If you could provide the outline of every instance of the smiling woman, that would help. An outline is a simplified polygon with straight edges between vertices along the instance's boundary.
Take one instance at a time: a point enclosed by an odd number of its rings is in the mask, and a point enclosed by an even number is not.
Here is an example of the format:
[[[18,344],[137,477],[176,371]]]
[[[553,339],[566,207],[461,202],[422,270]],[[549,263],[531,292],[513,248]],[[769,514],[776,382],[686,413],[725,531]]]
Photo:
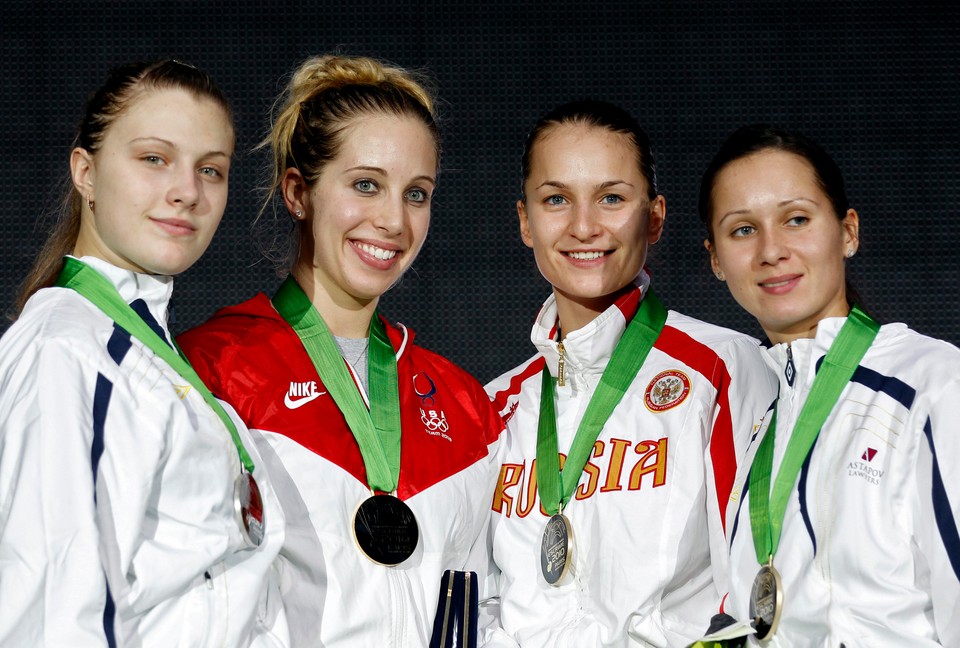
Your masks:
[[[492,553],[500,574],[488,608],[501,627],[491,631],[490,646],[682,646],[696,639],[719,606],[726,579],[724,517],[738,460],[753,427],[776,394],[756,340],[664,309],[654,294],[644,265],[649,247],[660,239],[666,215],[665,198],[657,192],[654,158],[647,135],[629,113],[606,102],[586,101],[563,105],[541,118],[528,137],[521,166],[523,194],[517,205],[521,235],[553,291],[540,310],[530,336],[538,354],[486,386],[507,423],[498,458],[500,479],[493,499]]]
[[[327,56],[308,60],[294,72],[266,142],[273,151],[271,191],[279,194],[293,223],[287,278],[272,300],[262,294],[241,305],[221,310],[212,320],[180,337],[182,347],[214,390],[231,402],[259,437],[273,474],[279,478],[290,534],[281,554],[282,589],[295,645],[338,647],[397,645],[429,646],[438,608],[451,609],[436,597],[444,570],[481,570],[486,566],[484,534],[495,469],[493,458],[502,424],[479,384],[449,361],[414,344],[412,331],[381,318],[376,310],[380,297],[411,267],[427,235],[439,163],[439,132],[432,96],[410,72],[367,58]],[[440,622],[434,637],[439,641],[448,625]]]
[[[206,74],[184,63],[166,61],[119,67],[90,100],[70,158],[72,189],[69,211],[47,243],[24,287],[20,317],[0,340],[0,570],[0,645],[217,646],[285,645],[289,639],[270,570],[284,537],[283,513],[247,429],[206,388],[172,346],[167,320],[174,275],[190,267],[205,251],[225,209],[234,135],[229,103]]]
[[[766,125],[741,127],[728,138],[706,170],[700,189],[700,214],[709,232],[706,243],[714,270],[741,306],[757,319],[770,339],[765,360],[780,378],[779,396],[757,432],[739,472],[734,492],[742,494],[729,520],[732,526],[729,613],[751,622],[757,632],[750,641],[773,647],[864,646],[960,646],[960,616],[955,612],[960,595],[960,485],[955,468],[960,447],[955,430],[960,411],[960,349],[921,335],[898,323],[879,325],[851,301],[845,282],[847,261],[858,251],[860,218],[848,205],[841,170],[820,146],[803,136]]]

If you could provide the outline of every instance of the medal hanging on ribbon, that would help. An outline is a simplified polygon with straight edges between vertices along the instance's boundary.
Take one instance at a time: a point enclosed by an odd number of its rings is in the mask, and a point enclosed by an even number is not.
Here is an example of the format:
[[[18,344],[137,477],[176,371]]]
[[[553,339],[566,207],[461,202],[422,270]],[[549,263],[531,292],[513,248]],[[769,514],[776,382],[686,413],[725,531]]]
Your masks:
[[[245,541],[252,546],[260,546],[265,532],[265,513],[259,488],[253,474],[255,467],[240,438],[236,425],[181,353],[162,338],[125,302],[112,283],[99,272],[77,259],[65,256],[64,265],[55,285],[74,290],[93,304],[123,329],[150,349],[193,387],[217,415],[229,433],[239,455],[242,467],[234,482],[234,504],[238,525]]]
[[[542,537],[540,557],[541,572],[547,583],[559,587],[573,562],[574,538],[572,526],[562,511],[571,498],[585,467],[592,449],[604,425],[634,379],[665,325],[667,312],[652,291],[648,289],[634,318],[629,322],[606,367],[585,411],[561,471],[559,457],[554,397],[553,379],[547,367],[543,368],[537,447],[537,465],[536,472],[541,503],[550,516]]]
[[[777,551],[787,504],[802,467],[823,425],[879,331],[880,325],[855,305],[825,357],[808,394],[787,444],[783,460],[771,490],[772,465],[776,432],[776,410],[765,435],[759,446],[749,474],[750,512],[751,526],[758,563],[762,565],[753,584],[749,605],[750,615],[759,640],[769,639],[775,634],[783,606],[783,590],[781,578],[772,562]]]
[[[375,494],[360,503],[353,519],[354,537],[363,554],[376,563],[391,566],[402,563],[412,555],[419,541],[419,531],[415,516],[407,504],[393,495],[399,481],[401,433],[398,380],[396,356],[382,323],[375,312],[371,320],[369,332],[370,340],[369,361],[370,406],[368,410],[326,324],[293,277],[289,276],[280,287],[272,301],[278,312],[298,335],[322,382],[344,416],[358,444],[364,463],[368,485]]]

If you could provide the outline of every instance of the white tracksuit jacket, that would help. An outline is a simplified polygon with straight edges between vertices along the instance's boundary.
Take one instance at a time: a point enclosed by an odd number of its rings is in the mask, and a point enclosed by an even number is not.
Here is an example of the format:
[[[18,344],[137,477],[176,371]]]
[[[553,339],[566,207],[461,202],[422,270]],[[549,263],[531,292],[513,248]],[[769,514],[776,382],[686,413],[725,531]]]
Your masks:
[[[238,453],[225,426],[197,392],[153,353],[73,290],[53,287],[37,292],[0,342],[0,646],[136,646],[236,647],[286,644],[286,621],[276,599],[271,565],[284,539],[283,513],[246,428],[227,406],[253,459],[265,509],[266,536],[260,548],[246,548],[234,512],[233,483],[240,470]],[[173,279],[124,271],[92,257],[82,260],[109,278],[127,302],[170,340],[165,324]]]
[[[785,587],[783,614],[774,640],[763,645],[775,647],[917,648],[935,646],[960,646],[960,537],[956,523],[960,510],[960,352],[948,343],[922,336],[901,324],[884,325],[822,428],[788,502],[779,547],[774,560]],[[794,340],[790,345],[797,376],[792,386],[786,380],[787,344],[779,344],[768,350],[768,360],[781,379],[774,454],[774,476],[779,469],[789,437],[819,366],[846,318],[831,318],[821,321],[815,338]],[[728,508],[731,531],[731,590],[726,611],[739,619],[747,619],[750,592],[758,567],[750,523],[747,474],[769,419],[768,415],[743,464]]]
[[[670,311],[666,326],[629,389],[604,426],[565,513],[570,519],[576,544],[572,578],[558,588],[547,584],[540,573],[539,553],[546,516],[536,491],[535,462],[543,361],[555,378],[558,364],[556,303],[551,295],[542,308],[531,335],[540,354],[486,386],[508,422],[500,453],[501,473],[493,504],[492,539],[494,560],[499,568],[500,630],[490,635],[488,646],[561,647],[682,646],[701,635],[720,604],[720,592],[726,591],[725,538],[721,520],[736,472],[737,462],[749,439],[753,420],[758,422],[775,397],[775,380],[765,365],[756,340]],[[639,286],[587,325],[564,338],[567,385],[555,387],[559,451],[566,455],[584,412],[614,348],[637,309],[642,291]],[[649,277],[642,273],[638,284],[645,290]]]

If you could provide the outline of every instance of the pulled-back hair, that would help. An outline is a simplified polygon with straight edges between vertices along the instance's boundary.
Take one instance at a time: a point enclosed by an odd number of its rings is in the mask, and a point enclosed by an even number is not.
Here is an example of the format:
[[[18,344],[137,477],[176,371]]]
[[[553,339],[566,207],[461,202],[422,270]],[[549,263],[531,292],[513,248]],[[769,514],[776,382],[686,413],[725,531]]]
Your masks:
[[[601,128],[628,136],[636,151],[638,166],[647,183],[647,197],[652,200],[658,193],[655,160],[648,135],[630,113],[611,103],[595,100],[578,100],[562,105],[547,113],[538,120],[526,138],[521,163],[521,200],[526,200],[524,186],[529,176],[532,153],[535,146],[544,136],[550,128],[564,124],[580,124]]]
[[[713,231],[711,219],[713,191],[717,176],[727,165],[738,160],[766,150],[781,151],[794,154],[805,160],[812,168],[816,182],[827,196],[838,219],[843,219],[849,207],[843,176],[839,167],[829,154],[814,141],[800,134],[765,124],[754,124],[738,128],[725,140],[720,149],[712,159],[702,177],[699,194],[698,207],[700,219],[707,228],[709,240],[713,241]]]
[[[270,133],[259,145],[272,151],[265,197],[258,220],[272,207],[286,170],[292,168],[299,171],[309,187],[316,182],[326,164],[337,156],[343,144],[343,134],[355,119],[372,114],[415,117],[425,125],[433,137],[439,165],[441,140],[434,92],[427,81],[411,71],[372,58],[337,55],[325,55],[308,59],[295,70],[285,90],[275,103]],[[262,248],[282,273],[291,267],[298,249],[301,223],[296,222],[286,241],[277,246],[275,242],[284,236],[276,233]],[[275,209],[272,225],[280,225]]]
[[[198,98],[209,99],[221,108],[232,123],[233,116],[231,106],[223,93],[206,73],[188,64],[173,60],[163,60],[151,63],[132,63],[116,68],[109,73],[106,82],[88,98],[84,116],[79,125],[73,146],[82,148],[92,155],[98,151],[109,128],[134,102],[150,91],[169,89],[183,90]],[[73,251],[79,234],[83,202],[83,197],[70,182],[57,220],[21,287],[15,306],[17,316],[31,295],[42,288],[53,285],[63,266],[63,256]]]

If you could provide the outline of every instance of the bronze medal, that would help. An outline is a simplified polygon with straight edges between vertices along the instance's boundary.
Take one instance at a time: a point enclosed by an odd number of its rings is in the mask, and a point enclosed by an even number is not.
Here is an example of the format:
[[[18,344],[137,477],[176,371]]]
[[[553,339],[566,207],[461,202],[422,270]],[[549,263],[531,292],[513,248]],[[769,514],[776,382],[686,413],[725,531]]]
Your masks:
[[[572,562],[573,546],[573,539],[572,528],[568,519],[563,515],[559,513],[552,516],[548,521],[545,527],[542,538],[540,558],[541,571],[547,583],[554,586],[559,586],[567,573]]]
[[[771,560],[768,564],[761,567],[753,583],[749,604],[749,612],[751,623],[756,631],[756,638],[761,641],[772,638],[776,631],[781,616],[783,600],[783,595],[781,579]]]
[[[355,540],[360,549],[370,560],[381,565],[394,566],[404,562],[415,552],[419,539],[419,532],[417,522],[414,514],[407,504],[392,495],[381,494],[372,496],[362,502],[355,513],[353,527]]]
[[[235,479],[234,490],[234,497],[235,511],[240,529],[245,540],[249,545],[258,546],[262,543],[264,537],[265,517],[263,503],[257,482],[251,473],[244,471]]]

